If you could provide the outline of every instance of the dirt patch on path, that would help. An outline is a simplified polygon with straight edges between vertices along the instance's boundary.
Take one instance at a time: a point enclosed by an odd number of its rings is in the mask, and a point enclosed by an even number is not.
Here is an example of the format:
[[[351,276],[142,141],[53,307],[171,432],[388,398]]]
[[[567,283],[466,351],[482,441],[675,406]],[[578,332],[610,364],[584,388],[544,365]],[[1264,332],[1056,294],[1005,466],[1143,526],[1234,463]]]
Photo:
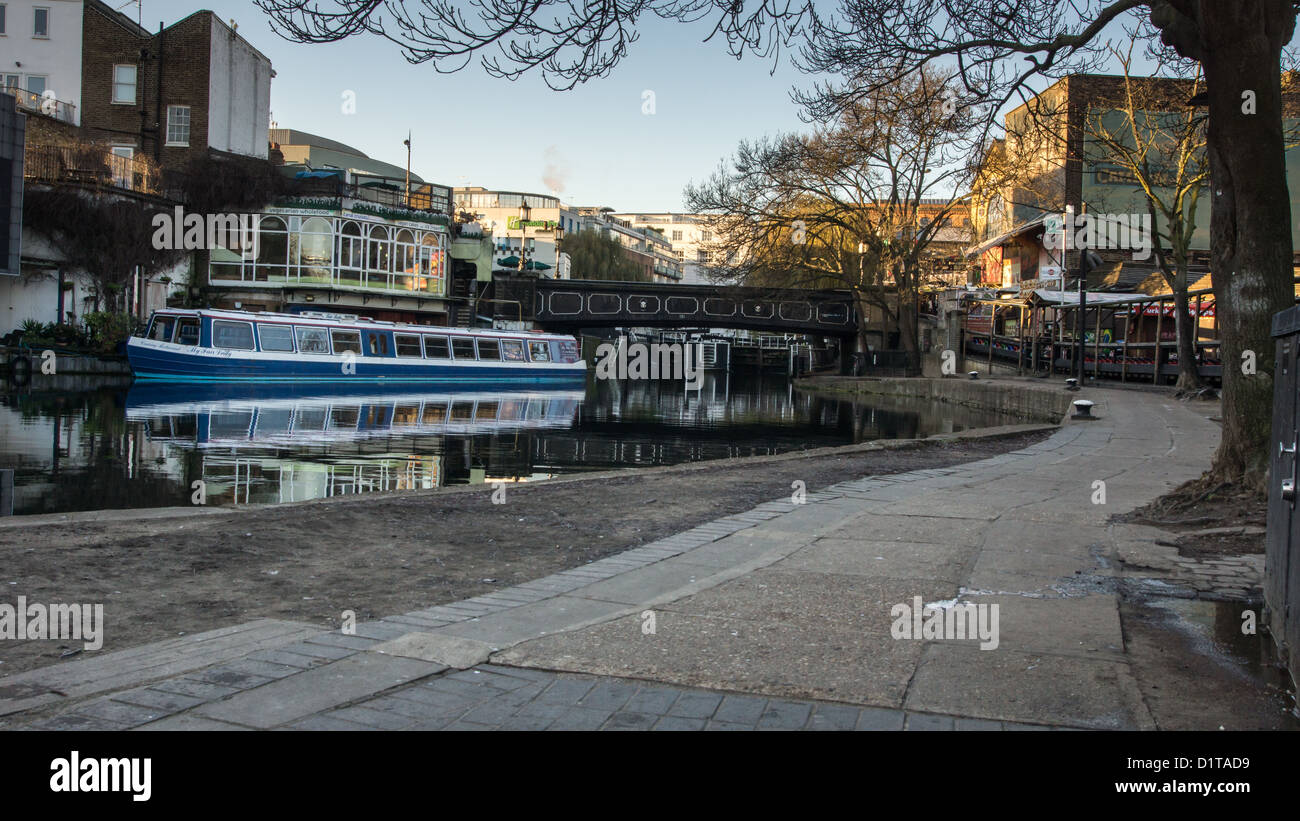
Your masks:
[[[955,465],[1022,448],[1049,436],[1049,430],[986,438],[960,438],[827,449],[801,454],[710,462],[507,487],[505,504],[493,504],[491,486],[366,497],[165,518],[107,517],[0,528],[0,602],[104,603],[105,652],[260,618],[278,618],[336,628],[343,610],[353,610],[360,622],[462,599],[572,568],[789,494],[793,480],[802,480],[810,490],[865,476]],[[80,642],[0,641],[0,677],[56,662]]]

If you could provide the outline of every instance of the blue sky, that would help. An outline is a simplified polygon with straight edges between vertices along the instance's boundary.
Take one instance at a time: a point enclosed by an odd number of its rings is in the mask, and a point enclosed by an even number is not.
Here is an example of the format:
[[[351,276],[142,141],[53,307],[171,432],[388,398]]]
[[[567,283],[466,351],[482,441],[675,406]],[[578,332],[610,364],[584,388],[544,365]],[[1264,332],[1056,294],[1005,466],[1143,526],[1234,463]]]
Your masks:
[[[239,33],[270,58],[277,75],[272,83],[271,117],[280,127],[301,129],[347,143],[378,159],[402,165],[405,161],[404,137],[412,130],[412,170],[427,180],[447,184],[558,194],[567,204],[608,206],[621,210],[682,210],[682,189],[688,181],[704,179],[742,140],[802,127],[787,92],[793,83],[808,81],[786,64],[770,77],[771,64],[747,58],[736,62],[719,43],[702,43],[708,28],[648,20],[629,57],[611,76],[562,93],[549,90],[538,75],[512,82],[491,78],[475,63],[451,76],[406,63],[392,43],[367,36],[333,44],[305,45],[289,43],[270,31],[265,15],[249,0],[144,0],[143,24],[152,30],[205,8],[238,23]],[[342,114],[342,95],[347,90],[356,91],[357,114]],[[655,114],[642,114],[643,91],[655,93]],[[544,183],[549,164],[559,187]],[[134,4],[122,12],[135,17]]]
[[[457,74],[439,74],[430,67],[407,64],[394,43],[366,35],[339,43],[308,45],[288,43],[270,30],[266,15],[249,0],[143,0],[143,25],[152,30],[205,8],[239,24],[239,33],[270,58],[277,75],[272,84],[272,120],[281,127],[312,132],[349,144],[376,158],[399,165],[405,163],[404,137],[412,131],[412,170],[427,180],[444,184],[556,194],[568,204],[608,206],[621,211],[683,210],[682,191],[687,182],[704,180],[743,140],[806,128],[788,94],[793,85],[812,82],[782,59],[774,74],[771,60],[731,58],[721,42],[704,43],[708,24],[682,25],[646,15],[629,55],[608,78],[588,82],[569,92],[552,92],[536,74],[514,82],[489,77],[475,61]],[[356,92],[356,114],[342,113],[344,92]],[[642,114],[645,91],[654,92],[655,114]],[[122,12],[135,17],[134,3]]]

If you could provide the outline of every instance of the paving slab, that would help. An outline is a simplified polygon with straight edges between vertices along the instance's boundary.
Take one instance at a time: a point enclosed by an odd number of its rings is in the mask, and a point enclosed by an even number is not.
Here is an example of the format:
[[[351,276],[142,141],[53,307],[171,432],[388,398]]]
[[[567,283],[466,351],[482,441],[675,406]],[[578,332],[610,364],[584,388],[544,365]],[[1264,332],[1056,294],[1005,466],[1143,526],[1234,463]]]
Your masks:
[[[319,627],[300,623],[263,619],[100,655],[84,654],[70,661],[0,678],[0,715],[17,713],[52,704],[70,702],[102,693],[128,689],[153,681],[169,678],[226,661],[238,660],[253,652],[284,646],[320,633]]]
[[[423,632],[413,632],[375,646],[369,652],[421,660],[456,669],[467,669],[486,661],[493,652],[492,646],[481,641],[449,635]]]
[[[951,643],[930,643],[915,673],[904,704],[906,710],[1037,724],[1051,724],[1115,730],[1154,729],[1154,724],[1143,704],[1137,685],[1127,664],[1112,658],[1082,659],[1078,657],[1008,650],[984,651]]]
[[[444,666],[430,662],[366,652],[287,677],[216,703],[196,708],[195,713],[204,717],[255,728],[270,728],[280,726],[342,704],[360,699],[442,671]]]
[[[797,551],[775,566],[781,570],[801,570],[821,573],[853,575],[884,579],[936,579],[955,583],[965,579],[978,551],[975,547],[955,545],[896,541],[871,541],[859,538],[825,537]]]

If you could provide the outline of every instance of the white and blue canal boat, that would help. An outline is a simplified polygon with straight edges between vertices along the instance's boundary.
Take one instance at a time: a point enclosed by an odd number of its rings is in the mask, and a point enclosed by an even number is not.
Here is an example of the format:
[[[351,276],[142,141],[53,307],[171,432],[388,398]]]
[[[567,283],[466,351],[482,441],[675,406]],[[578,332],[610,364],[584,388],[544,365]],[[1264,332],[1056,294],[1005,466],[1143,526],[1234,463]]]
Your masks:
[[[143,337],[132,337],[126,346],[130,364],[136,379],[181,382],[298,382],[325,383],[358,382],[500,385],[525,384],[582,385],[587,370],[574,337],[527,331],[479,330],[385,322],[350,315],[313,312],[294,314],[216,310],[156,310]]]

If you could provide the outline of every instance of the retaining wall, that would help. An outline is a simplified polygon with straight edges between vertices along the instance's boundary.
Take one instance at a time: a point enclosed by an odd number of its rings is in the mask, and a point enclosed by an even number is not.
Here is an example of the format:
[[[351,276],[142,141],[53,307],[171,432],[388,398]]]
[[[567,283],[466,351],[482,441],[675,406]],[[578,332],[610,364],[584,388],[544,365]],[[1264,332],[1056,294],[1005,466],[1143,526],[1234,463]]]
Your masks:
[[[1081,394],[1067,391],[1062,387],[1052,387],[1001,380],[973,380],[957,378],[879,378],[829,376],[819,376],[797,381],[800,388],[858,394],[872,394],[909,397],[933,401],[942,401],[1005,414],[1028,420],[1057,424],[1071,411],[1071,403]]]

